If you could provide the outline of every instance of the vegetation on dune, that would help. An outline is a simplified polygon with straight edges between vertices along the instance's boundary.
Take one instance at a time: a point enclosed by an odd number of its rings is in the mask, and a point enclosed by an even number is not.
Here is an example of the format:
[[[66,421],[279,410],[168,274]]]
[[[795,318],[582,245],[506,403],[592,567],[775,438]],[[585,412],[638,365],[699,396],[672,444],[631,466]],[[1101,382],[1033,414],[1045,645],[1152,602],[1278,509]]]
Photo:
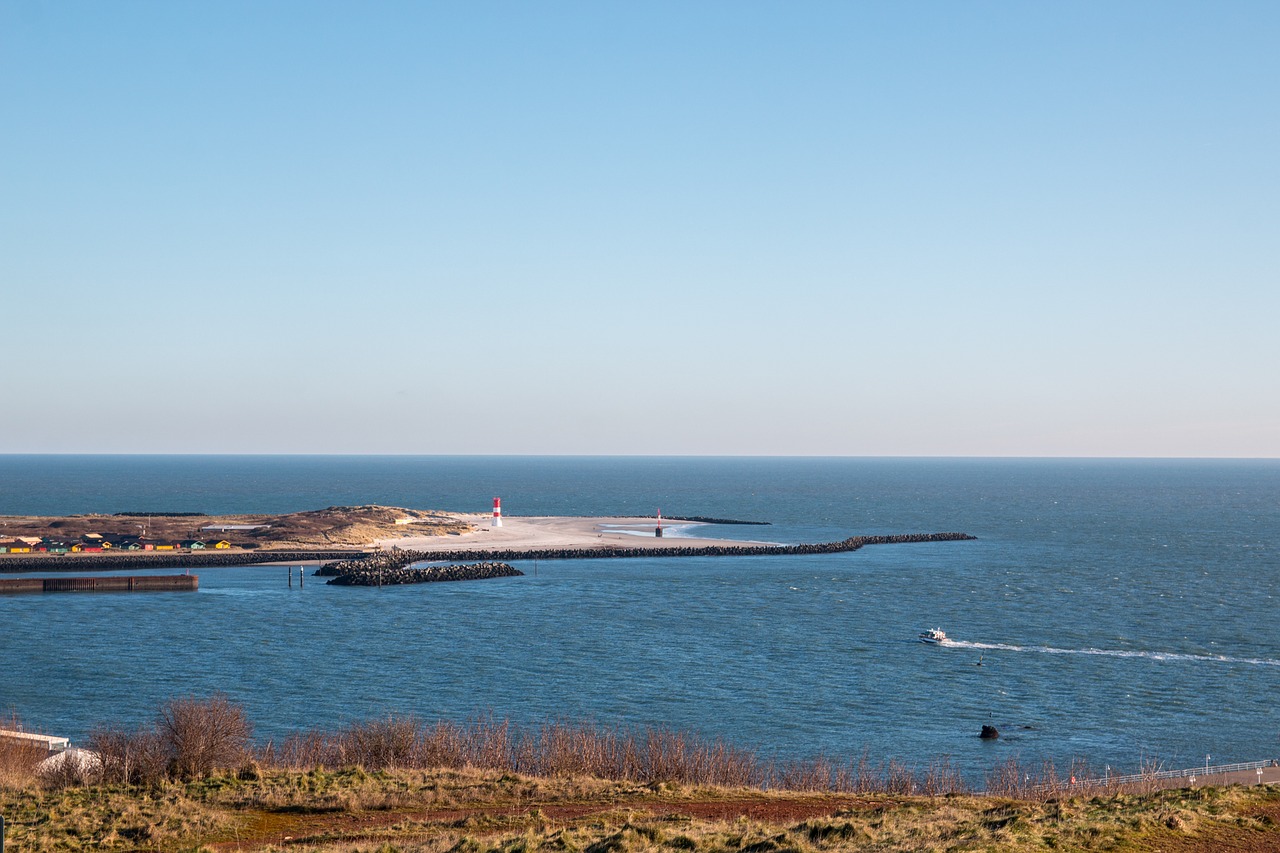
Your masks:
[[[134,730],[102,726],[90,738],[102,761],[54,773],[36,771],[41,755],[28,746],[0,741],[0,805],[11,849],[27,851],[88,850],[160,850],[443,851],[454,853],[565,851],[624,853],[631,851],[736,851],[740,853],[851,850],[1210,850],[1233,844],[1238,849],[1280,849],[1280,791],[1266,786],[1128,792],[1114,789],[1073,796],[974,795],[942,764],[917,772],[896,763],[872,766],[865,757],[846,769],[821,761],[775,767],[746,752],[672,731],[623,732],[559,723],[523,730],[496,719],[426,725],[410,717],[391,717],[326,732],[311,731],[255,746],[244,710],[224,697],[172,699],[159,710],[153,724]]]
[[[324,548],[334,546],[364,546],[378,539],[467,532],[471,526],[446,512],[373,505],[339,506],[291,513],[207,516],[202,513],[140,512],[59,517],[5,517],[5,534],[9,536],[52,536],[71,539],[94,533],[110,538],[143,534],[154,540],[197,540],[230,537],[234,546],[270,549],[295,548]],[[238,525],[249,529],[233,529]]]

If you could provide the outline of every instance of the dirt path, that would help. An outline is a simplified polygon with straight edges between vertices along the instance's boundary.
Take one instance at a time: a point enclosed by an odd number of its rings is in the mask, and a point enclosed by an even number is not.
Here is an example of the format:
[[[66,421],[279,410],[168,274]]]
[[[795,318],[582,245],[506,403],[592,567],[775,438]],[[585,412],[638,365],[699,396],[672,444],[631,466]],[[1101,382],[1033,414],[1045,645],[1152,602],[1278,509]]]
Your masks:
[[[399,825],[396,841],[423,840],[449,831],[481,836],[509,832],[530,826],[560,829],[610,816],[623,821],[639,815],[652,818],[681,817],[713,821],[730,821],[743,817],[764,823],[788,825],[849,810],[877,812],[897,806],[893,802],[848,796],[816,795],[808,797],[784,798],[768,797],[689,801],[651,800],[587,803],[530,803],[519,806],[484,806],[469,808],[425,810],[416,809],[355,812],[256,812],[249,825],[241,829],[237,839],[206,846],[218,851],[253,851],[269,846],[370,841],[387,828]]]
[[[529,803],[518,805],[494,805],[447,809],[396,809],[354,812],[303,812],[288,810],[249,813],[248,825],[242,826],[236,838],[206,845],[208,850],[250,852],[279,847],[379,843],[418,844],[445,835],[483,837],[521,834],[531,829],[544,836],[566,829],[607,824],[619,828],[629,823],[642,824],[649,820],[682,819],[724,824],[745,818],[759,825],[789,828],[803,822],[856,812],[869,821],[904,804],[896,800],[834,795],[762,796],[692,800],[645,799],[582,803]],[[1127,849],[1168,853],[1245,853],[1280,853],[1280,805],[1249,810],[1252,821],[1205,822],[1190,831],[1177,824],[1151,829],[1129,840]]]

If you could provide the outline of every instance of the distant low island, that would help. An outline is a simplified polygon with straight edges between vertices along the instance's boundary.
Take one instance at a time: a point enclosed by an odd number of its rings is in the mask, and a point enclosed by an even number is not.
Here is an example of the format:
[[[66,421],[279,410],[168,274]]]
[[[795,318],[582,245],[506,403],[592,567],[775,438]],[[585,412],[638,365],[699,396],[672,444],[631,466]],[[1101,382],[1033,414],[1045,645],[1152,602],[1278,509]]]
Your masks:
[[[56,517],[0,516],[0,571],[121,569],[159,566],[210,567],[279,562],[339,563],[367,569],[371,561],[387,569],[417,562],[460,562],[480,558],[491,561],[649,556],[751,556],[848,552],[870,544],[972,540],[968,533],[918,533],[853,536],[834,542],[793,544],[705,537],[706,527],[733,524],[768,524],[702,517],[508,517],[498,520],[484,513],[455,513],[373,505],[361,505],[274,515],[263,514],[214,516],[184,512],[137,512]]]

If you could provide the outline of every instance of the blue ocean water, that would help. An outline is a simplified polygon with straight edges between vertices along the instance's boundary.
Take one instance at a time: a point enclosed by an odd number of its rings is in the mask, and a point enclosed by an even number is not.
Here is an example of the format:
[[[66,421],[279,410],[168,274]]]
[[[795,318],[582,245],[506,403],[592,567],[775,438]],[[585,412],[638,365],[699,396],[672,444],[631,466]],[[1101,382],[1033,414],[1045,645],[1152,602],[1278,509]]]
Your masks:
[[[0,514],[65,514],[132,510],[272,513],[363,502],[483,513],[498,494],[508,516],[654,513],[769,521],[768,528],[716,526],[711,535],[789,542],[829,541],[857,534],[962,531],[977,541],[878,546],[826,556],[548,561],[520,564],[525,578],[379,589],[287,585],[280,566],[202,570],[199,593],[0,597],[0,708],[45,731],[80,738],[96,724],[145,722],[166,697],[222,691],[245,703],[261,737],[396,712],[462,720],[487,712],[530,724],[554,718],[627,726],[665,725],[719,737],[767,755],[896,758],[918,766],[945,755],[975,779],[1004,759],[1065,764],[1076,757],[1125,769],[1151,759],[1173,767],[1280,757],[1274,698],[1280,674],[1280,629],[1275,618],[1280,564],[1280,461],[716,458],[0,456]],[[939,625],[959,642],[946,648],[922,645],[915,635]],[[975,737],[982,724],[995,724],[1004,735],[992,743]]]

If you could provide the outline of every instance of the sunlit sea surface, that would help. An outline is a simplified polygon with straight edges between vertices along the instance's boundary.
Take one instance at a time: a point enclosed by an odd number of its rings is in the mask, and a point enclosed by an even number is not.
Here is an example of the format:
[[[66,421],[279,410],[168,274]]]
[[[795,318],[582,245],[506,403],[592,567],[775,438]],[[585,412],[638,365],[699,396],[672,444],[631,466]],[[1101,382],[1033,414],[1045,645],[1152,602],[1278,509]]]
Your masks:
[[[1130,768],[1153,759],[1170,767],[1279,757],[1280,624],[1276,596],[1280,565],[1280,461],[421,457],[168,457],[0,456],[0,514],[63,514],[124,511],[279,512],[368,503],[483,513],[499,495],[507,516],[664,514],[769,521],[770,528],[714,526],[710,536],[821,543],[857,534],[962,531],[977,541],[881,546],[829,556],[542,561],[519,563],[525,578],[378,589],[329,587],[316,577],[290,588],[282,567],[201,569],[199,593],[57,594],[0,597],[0,711],[17,713],[29,727],[81,740],[96,723],[142,723],[166,697],[224,692],[246,705],[260,738],[398,712],[464,721],[486,713],[532,725],[550,719],[629,727],[668,726],[723,739],[772,757],[897,758],[918,766],[945,755],[975,780],[1007,758]],[[944,628],[955,642],[931,647],[916,639],[926,627]],[[984,723],[1002,731],[997,742],[975,737]]]

